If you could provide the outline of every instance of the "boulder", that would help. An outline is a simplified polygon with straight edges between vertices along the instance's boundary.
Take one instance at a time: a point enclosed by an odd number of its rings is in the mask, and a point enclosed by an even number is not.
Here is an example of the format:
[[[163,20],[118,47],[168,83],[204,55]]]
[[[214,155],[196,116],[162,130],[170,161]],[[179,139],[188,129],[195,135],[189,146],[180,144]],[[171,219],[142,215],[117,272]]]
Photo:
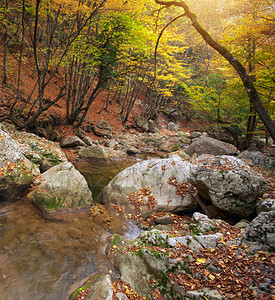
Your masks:
[[[85,146],[85,143],[77,136],[69,136],[67,137],[60,142],[61,149],[62,148],[70,148],[80,146]]]
[[[53,142],[37,136],[31,133],[22,132],[18,132],[16,138],[19,143],[21,143],[20,146],[25,156],[34,163],[39,165],[41,173],[54,166],[59,164],[63,162],[67,162],[67,159],[65,155],[58,144]]]
[[[92,194],[85,179],[74,167],[71,163],[67,162],[58,165],[50,169],[42,174],[40,183],[34,189],[28,196],[36,205],[46,212],[51,212],[58,209],[62,209],[89,206],[92,202]]]
[[[222,155],[235,155],[239,153],[239,151],[236,147],[231,144],[223,142],[220,141],[209,137],[200,137],[197,139],[188,147],[185,150],[186,153],[191,156],[195,153],[199,155],[203,154]]]
[[[104,148],[99,145],[93,145],[82,149],[78,152],[80,157],[85,158],[99,160],[107,161],[108,159],[108,157],[104,149]]]
[[[235,157],[230,156],[226,156],[200,155],[194,162],[194,167],[191,168],[189,182],[196,187],[200,195],[205,199],[212,202],[212,205],[228,213],[245,218],[255,212],[256,206],[256,200],[267,190],[268,186],[264,178],[259,174],[253,171],[253,169],[247,165],[241,160]]]
[[[173,131],[177,132],[179,130],[179,126],[176,124],[172,122],[169,122],[167,126],[167,128],[169,131]]]
[[[36,176],[40,174],[38,167],[25,157],[22,151],[18,142],[11,138],[9,134],[2,130],[0,130],[0,200],[5,201],[9,200],[11,201],[15,200],[22,196],[22,192],[30,186]]]
[[[112,136],[112,129],[110,125],[105,121],[98,121],[93,127],[92,125],[92,129],[95,135],[101,137],[111,138]]]
[[[273,210],[274,211],[260,213],[246,228],[245,234],[244,237],[244,241],[250,243],[255,243],[254,247],[256,247],[256,250],[273,251],[274,253],[275,247],[275,211]]]
[[[187,182],[191,166],[189,162],[184,161],[178,156],[173,156],[172,158],[164,159],[150,159],[136,164],[122,171],[105,187],[100,196],[99,199],[105,203],[113,203],[125,206],[127,211],[130,213],[135,213],[135,207],[131,201],[134,196],[137,197],[141,207],[140,213],[144,218],[154,211],[178,212],[195,208],[194,200],[192,196],[188,194],[182,196],[177,193],[177,189],[171,184],[167,184],[170,178],[175,177],[175,181],[180,183]]]

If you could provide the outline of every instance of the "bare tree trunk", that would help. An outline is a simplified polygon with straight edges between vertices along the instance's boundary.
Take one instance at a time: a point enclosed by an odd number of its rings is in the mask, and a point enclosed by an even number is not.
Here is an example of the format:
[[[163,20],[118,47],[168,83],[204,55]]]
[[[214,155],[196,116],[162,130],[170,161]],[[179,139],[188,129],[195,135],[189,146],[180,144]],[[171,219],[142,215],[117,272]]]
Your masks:
[[[208,33],[200,24],[197,20],[196,15],[192,12],[184,1],[165,1],[155,0],[156,3],[168,7],[173,6],[177,6],[183,8],[187,17],[191,20],[193,26],[206,42],[209,45],[222,55],[234,68],[237,72],[241,79],[245,88],[249,98],[253,104],[257,113],[267,129],[271,136],[274,142],[275,140],[275,125],[270,116],[266,110],[254,85],[252,80],[249,75],[244,66],[226,49],[212,38]]]

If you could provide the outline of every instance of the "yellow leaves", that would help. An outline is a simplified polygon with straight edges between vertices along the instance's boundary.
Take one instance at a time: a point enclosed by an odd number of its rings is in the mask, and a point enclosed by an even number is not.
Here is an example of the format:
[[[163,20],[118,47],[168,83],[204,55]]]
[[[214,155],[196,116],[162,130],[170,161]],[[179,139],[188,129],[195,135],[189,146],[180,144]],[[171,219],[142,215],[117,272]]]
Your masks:
[[[197,258],[196,264],[202,264],[206,263],[206,259],[204,258]]]

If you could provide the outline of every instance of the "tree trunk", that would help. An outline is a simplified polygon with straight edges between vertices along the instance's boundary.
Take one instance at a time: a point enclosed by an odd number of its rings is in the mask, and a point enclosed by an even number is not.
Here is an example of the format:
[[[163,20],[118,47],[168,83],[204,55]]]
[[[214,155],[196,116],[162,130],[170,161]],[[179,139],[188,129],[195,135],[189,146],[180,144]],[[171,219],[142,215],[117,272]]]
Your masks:
[[[193,26],[206,42],[209,45],[222,55],[234,68],[237,72],[241,79],[245,88],[249,98],[253,104],[255,109],[266,128],[270,134],[275,143],[275,125],[270,116],[266,110],[254,85],[248,73],[243,65],[226,49],[212,38],[208,33],[199,23],[195,14],[191,12],[189,8],[185,2],[181,1],[165,1],[155,0],[156,3],[162,5],[169,7],[174,5],[183,8],[187,17],[191,20]]]

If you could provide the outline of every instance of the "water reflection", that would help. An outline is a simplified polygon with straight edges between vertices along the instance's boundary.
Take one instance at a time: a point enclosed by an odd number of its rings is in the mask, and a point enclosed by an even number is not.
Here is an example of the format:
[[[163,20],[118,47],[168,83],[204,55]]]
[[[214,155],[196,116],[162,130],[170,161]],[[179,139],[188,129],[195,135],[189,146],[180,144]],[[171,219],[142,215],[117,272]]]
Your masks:
[[[15,203],[0,204],[0,291],[1,299],[16,300],[42,300],[65,299],[67,291],[71,284],[95,272],[104,272],[115,271],[105,255],[105,251],[108,236],[115,232],[136,234],[134,225],[125,223],[114,214],[108,228],[104,228],[99,224],[92,224],[87,211],[80,211],[71,213],[61,214],[51,219],[43,219],[30,204],[21,200]]]
[[[126,168],[136,163],[138,161],[135,159],[125,159],[127,160],[122,160],[107,162],[91,161],[81,160],[74,163],[75,168],[80,171],[83,176],[85,177],[92,192],[94,200],[98,196],[104,187],[120,172]]]

